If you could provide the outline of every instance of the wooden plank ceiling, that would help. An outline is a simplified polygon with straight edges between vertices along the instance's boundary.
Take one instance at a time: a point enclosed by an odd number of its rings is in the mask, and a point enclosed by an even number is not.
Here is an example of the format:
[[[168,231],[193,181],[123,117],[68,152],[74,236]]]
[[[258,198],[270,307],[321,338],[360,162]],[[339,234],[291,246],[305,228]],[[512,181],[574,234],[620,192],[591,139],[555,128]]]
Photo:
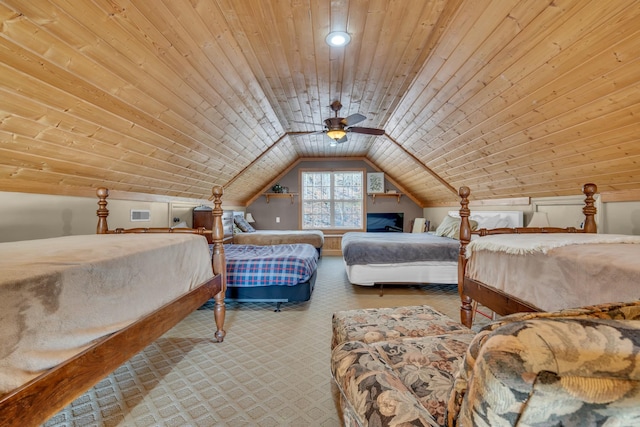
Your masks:
[[[633,0],[270,0],[0,0],[0,190],[83,195],[88,188],[105,185],[116,191],[199,199],[208,196],[212,185],[223,185],[230,200],[245,203],[299,159],[322,157],[365,157],[427,206],[456,201],[455,188],[468,185],[477,199],[579,194],[583,182],[596,182],[601,191],[640,189],[640,2]],[[334,115],[328,105],[341,100],[340,118],[359,112],[368,118],[357,125],[385,129],[383,137],[348,133],[348,142],[330,148],[326,135],[297,135],[323,129],[323,120]],[[332,48],[323,41],[330,30],[346,31],[353,37],[348,47]]]

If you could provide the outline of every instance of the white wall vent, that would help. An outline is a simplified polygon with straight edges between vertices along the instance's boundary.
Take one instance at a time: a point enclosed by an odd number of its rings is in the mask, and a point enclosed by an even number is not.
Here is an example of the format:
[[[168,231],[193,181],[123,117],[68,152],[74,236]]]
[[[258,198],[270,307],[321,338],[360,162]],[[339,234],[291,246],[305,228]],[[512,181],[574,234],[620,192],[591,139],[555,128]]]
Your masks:
[[[131,209],[130,214],[131,212],[131,217],[130,219],[132,222],[137,221],[150,221],[150,210]]]

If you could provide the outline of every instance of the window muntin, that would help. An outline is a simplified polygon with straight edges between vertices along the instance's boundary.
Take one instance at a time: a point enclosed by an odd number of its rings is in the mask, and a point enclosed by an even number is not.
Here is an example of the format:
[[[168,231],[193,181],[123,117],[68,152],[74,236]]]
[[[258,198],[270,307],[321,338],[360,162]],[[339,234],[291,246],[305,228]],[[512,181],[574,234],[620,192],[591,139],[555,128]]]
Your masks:
[[[307,171],[301,173],[302,189],[302,229],[363,229],[364,191],[364,171]]]

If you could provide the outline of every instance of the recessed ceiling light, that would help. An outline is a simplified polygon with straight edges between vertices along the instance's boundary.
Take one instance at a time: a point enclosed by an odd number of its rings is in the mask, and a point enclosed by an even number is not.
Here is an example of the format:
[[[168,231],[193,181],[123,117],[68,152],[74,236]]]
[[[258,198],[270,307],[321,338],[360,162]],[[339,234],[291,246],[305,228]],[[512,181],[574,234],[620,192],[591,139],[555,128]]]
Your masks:
[[[351,38],[349,34],[345,32],[332,32],[327,35],[326,39],[326,43],[330,46],[338,47],[347,45],[350,42]]]

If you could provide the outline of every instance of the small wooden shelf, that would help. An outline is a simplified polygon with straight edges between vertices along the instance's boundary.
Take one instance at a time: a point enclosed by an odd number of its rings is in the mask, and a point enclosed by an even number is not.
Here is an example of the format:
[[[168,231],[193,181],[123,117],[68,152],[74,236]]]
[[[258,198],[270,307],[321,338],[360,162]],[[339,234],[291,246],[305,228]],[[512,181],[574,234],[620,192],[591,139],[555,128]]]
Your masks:
[[[375,204],[376,197],[396,197],[397,199],[397,203],[400,203],[401,196],[404,195],[401,193],[372,193],[368,195],[371,196],[374,204]]]
[[[289,197],[292,205],[294,202],[294,196],[295,196],[299,195],[296,193],[265,193],[264,195],[266,199],[266,202],[269,203],[271,197],[272,198],[285,198]]]

